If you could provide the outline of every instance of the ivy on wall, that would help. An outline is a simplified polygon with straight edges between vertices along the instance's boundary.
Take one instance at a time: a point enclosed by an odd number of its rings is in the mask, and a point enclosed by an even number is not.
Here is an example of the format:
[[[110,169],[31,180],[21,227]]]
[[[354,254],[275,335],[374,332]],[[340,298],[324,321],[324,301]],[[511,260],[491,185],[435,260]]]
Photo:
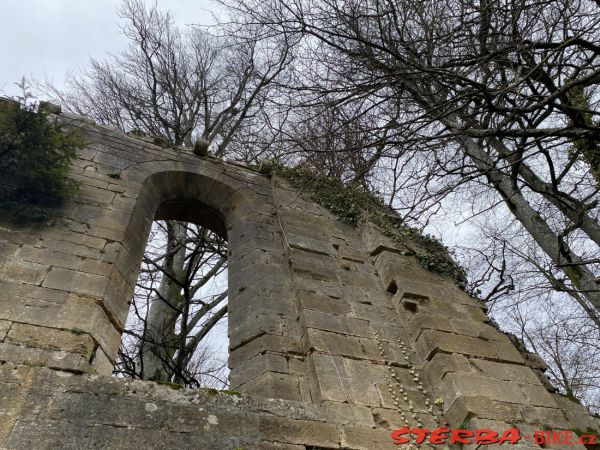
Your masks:
[[[359,185],[346,185],[337,179],[328,177],[315,173],[311,168],[301,165],[294,167],[287,167],[275,164],[274,169],[275,173],[289,180],[295,188],[307,191],[310,195],[311,199],[328,209],[341,220],[353,226],[358,226],[361,221],[369,221],[375,224],[382,232],[393,240],[400,241],[407,239],[418,245],[424,251],[418,251],[413,255],[418,261],[420,265],[434,272],[450,276],[456,280],[464,288],[466,281],[466,274],[464,269],[453,260],[448,249],[438,240],[432,236],[423,234],[417,230],[406,225],[400,215],[390,207],[381,199]]]
[[[67,132],[48,118],[48,114],[36,105],[23,101],[0,98],[0,181],[0,214],[13,220],[22,221],[41,221],[55,214],[55,209],[66,199],[73,195],[77,187],[76,183],[66,176],[71,161],[74,157],[77,149],[83,147],[83,142],[74,130]]]

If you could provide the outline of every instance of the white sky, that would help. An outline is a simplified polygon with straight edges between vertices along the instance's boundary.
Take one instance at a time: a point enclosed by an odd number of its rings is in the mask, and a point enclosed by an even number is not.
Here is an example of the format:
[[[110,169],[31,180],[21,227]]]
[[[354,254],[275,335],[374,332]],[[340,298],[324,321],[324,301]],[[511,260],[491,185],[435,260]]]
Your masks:
[[[67,72],[85,68],[91,56],[101,60],[108,52],[117,53],[125,48],[126,42],[120,32],[117,10],[121,0],[0,0],[0,94],[13,95],[20,93],[14,83],[24,77],[39,81],[50,80],[58,87],[62,86]],[[192,24],[206,24],[211,22],[211,16],[208,11],[213,5],[207,0],[156,0],[160,9],[170,10],[176,22],[181,25]]]

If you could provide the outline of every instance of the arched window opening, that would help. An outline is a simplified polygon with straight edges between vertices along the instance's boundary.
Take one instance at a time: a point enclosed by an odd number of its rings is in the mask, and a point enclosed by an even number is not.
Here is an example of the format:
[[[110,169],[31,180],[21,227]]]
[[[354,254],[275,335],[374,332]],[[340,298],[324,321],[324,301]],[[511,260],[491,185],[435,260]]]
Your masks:
[[[222,389],[228,387],[228,374],[227,361],[228,353],[227,320],[228,304],[227,281],[227,241],[220,235],[203,226],[174,220],[155,220],[152,225],[115,366],[113,372],[115,376],[175,383],[190,387],[208,387]]]

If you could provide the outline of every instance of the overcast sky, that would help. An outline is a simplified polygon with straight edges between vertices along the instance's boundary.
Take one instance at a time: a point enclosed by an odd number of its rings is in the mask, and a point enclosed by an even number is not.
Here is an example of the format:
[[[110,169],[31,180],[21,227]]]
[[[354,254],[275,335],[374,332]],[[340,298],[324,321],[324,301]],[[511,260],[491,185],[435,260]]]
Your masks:
[[[61,86],[67,72],[85,68],[90,58],[101,58],[108,52],[116,53],[125,48],[126,42],[120,32],[117,10],[121,0],[0,0],[0,93],[11,96],[19,92],[14,83],[24,77],[42,81],[47,78],[53,81],[57,86]],[[212,22],[208,9],[215,6],[208,0],[157,0],[159,8],[171,11],[176,22],[181,25],[193,23],[206,24]]]

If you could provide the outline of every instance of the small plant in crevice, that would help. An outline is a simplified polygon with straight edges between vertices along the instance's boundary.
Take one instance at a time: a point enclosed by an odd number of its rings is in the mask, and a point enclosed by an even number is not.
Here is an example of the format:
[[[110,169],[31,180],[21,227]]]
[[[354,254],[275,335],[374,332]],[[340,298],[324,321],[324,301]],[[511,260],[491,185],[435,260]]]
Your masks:
[[[433,272],[453,277],[462,288],[466,285],[466,271],[452,259],[451,252],[438,240],[432,236],[423,234],[419,231],[408,226],[397,212],[378,197],[359,184],[347,185],[338,179],[324,176],[315,172],[309,167],[302,165],[287,167],[280,164],[274,164],[274,172],[290,181],[293,186],[309,193],[311,199],[328,209],[342,221],[356,227],[361,223],[369,221],[376,225],[385,235],[396,241],[410,240],[425,251],[414,254],[420,265]]]
[[[75,132],[64,130],[49,119],[47,112],[40,110],[36,104],[31,102],[27,94],[17,100],[0,98],[0,177],[3,181],[0,185],[0,208],[5,216],[17,221],[42,221],[54,215],[56,207],[60,206],[64,200],[69,198],[77,191],[77,184],[66,176],[77,150],[83,146],[83,142]]]

